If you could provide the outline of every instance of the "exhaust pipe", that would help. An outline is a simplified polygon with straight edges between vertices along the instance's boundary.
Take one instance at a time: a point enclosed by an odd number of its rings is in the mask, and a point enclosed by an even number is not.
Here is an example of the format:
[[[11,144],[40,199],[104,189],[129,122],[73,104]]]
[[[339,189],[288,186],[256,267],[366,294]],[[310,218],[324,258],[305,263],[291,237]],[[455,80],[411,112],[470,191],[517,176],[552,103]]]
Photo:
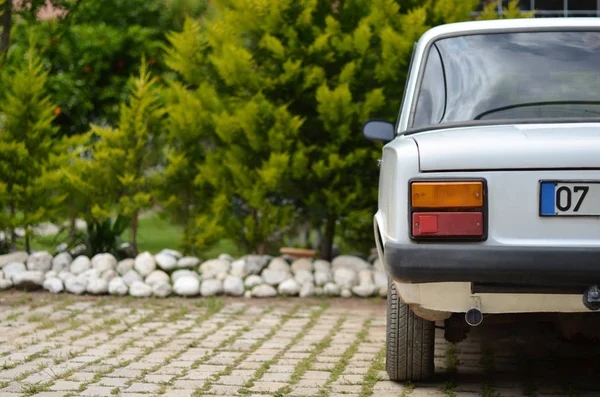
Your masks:
[[[590,310],[600,310],[600,289],[598,285],[592,285],[584,292],[583,297],[583,302],[584,306]]]
[[[483,315],[480,309],[480,301],[478,297],[472,297],[473,307],[468,310],[465,314],[465,320],[468,325],[473,326],[477,326],[481,324],[483,320]]]
[[[465,315],[465,320],[469,326],[477,326],[481,324],[483,320],[483,315],[480,310],[480,309],[475,307],[468,310]]]

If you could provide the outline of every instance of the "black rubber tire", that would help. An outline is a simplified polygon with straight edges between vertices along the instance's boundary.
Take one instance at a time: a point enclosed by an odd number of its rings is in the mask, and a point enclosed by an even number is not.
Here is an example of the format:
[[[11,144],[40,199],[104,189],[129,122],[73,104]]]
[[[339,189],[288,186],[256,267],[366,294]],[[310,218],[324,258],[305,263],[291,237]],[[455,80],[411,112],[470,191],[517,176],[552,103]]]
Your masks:
[[[421,381],[430,378],[434,372],[435,323],[416,316],[409,306],[403,303],[398,296],[394,283],[389,280],[388,288],[386,364],[386,370],[391,381]]]

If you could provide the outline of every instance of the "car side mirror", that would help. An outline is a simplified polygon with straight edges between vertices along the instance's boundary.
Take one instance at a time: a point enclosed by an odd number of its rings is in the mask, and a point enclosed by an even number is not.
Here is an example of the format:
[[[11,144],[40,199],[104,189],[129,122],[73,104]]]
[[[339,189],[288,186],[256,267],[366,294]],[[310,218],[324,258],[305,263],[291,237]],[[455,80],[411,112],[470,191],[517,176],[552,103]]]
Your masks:
[[[381,120],[368,120],[363,126],[363,134],[367,139],[375,141],[390,142],[395,138],[394,124],[393,123]]]

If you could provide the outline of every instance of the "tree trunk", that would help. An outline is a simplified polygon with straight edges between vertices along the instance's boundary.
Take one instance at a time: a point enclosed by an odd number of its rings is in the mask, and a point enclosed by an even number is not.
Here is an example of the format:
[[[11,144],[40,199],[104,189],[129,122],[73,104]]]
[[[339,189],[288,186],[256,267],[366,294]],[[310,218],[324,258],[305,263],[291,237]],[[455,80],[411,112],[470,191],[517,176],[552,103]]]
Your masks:
[[[139,223],[139,215],[137,210],[133,214],[132,218],[131,227],[131,235],[132,233],[131,239],[132,239],[131,243],[132,247],[136,253],[138,252],[137,247],[137,234]]]
[[[4,60],[6,54],[10,43],[10,35],[12,24],[12,0],[5,0],[4,4],[4,8],[2,16],[2,34],[0,38],[0,62]]]
[[[9,206],[10,208],[11,224],[9,232],[10,232],[10,247],[11,249],[16,246],[16,236],[14,224],[15,212],[16,212],[15,208],[14,203],[11,202]]]
[[[321,251],[320,258],[326,260],[331,261],[333,252],[333,242],[335,234],[335,226],[337,218],[333,215],[329,213],[325,227],[325,231],[321,241]]]
[[[30,230],[29,226],[25,226],[25,249],[28,254],[31,254],[30,239]]]

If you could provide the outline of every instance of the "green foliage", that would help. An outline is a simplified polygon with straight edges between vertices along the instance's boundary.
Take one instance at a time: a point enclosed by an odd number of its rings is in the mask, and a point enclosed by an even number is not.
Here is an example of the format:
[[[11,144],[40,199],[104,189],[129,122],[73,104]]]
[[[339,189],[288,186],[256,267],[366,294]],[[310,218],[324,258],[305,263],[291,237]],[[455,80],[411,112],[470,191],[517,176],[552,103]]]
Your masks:
[[[29,50],[20,64],[8,70],[3,80],[6,90],[1,102],[0,167],[1,194],[0,199],[4,211],[0,215],[0,225],[4,230],[10,229],[9,236],[13,236],[15,227],[24,226],[26,230],[26,238],[29,243],[30,226],[49,218],[63,197],[52,193],[48,168],[53,147],[53,139],[56,134],[56,128],[52,125],[55,109],[46,90],[47,75],[38,56],[33,50]]]
[[[114,221],[111,217],[101,222],[93,222],[88,224],[87,229],[87,239],[86,243],[90,257],[96,254],[108,252],[118,257],[120,256],[118,248],[121,241],[121,236],[130,224],[131,222],[131,218],[119,215]]]
[[[477,19],[480,20],[506,19],[523,18],[530,18],[535,15],[535,11],[523,12],[522,13],[518,5],[518,0],[510,0],[507,6],[503,7],[503,11],[501,15],[498,14],[497,4],[495,2],[491,2],[485,6],[481,13]]]
[[[56,123],[63,134],[81,133],[87,131],[90,123],[115,125],[119,116],[119,103],[128,93],[127,80],[139,70],[140,60],[144,54],[158,72],[162,71],[161,60],[164,32],[172,26],[164,14],[163,0],[108,0],[78,1],[72,0],[61,3],[68,10],[67,17],[40,21],[29,18],[16,18],[12,35],[12,45],[9,54],[9,63],[14,64],[24,55],[28,46],[27,37],[32,34],[44,63],[49,69],[48,82],[49,91],[58,107]]]

